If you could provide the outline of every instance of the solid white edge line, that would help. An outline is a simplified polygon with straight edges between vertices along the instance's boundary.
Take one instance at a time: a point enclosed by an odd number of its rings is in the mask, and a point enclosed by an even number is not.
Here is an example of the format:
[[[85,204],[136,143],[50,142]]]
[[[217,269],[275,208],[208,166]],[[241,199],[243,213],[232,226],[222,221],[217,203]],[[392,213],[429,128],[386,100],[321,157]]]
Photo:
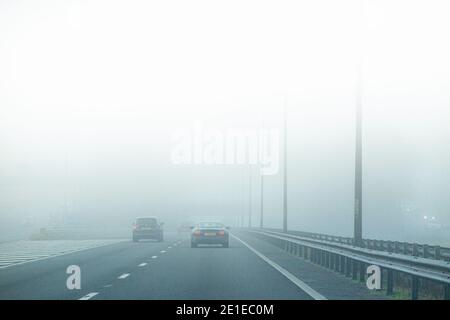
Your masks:
[[[129,273],[125,273],[121,275],[117,278],[119,279],[123,279],[127,278],[130,274]]]
[[[80,300],[88,300],[97,295],[98,295],[98,292],[92,292],[88,294],[79,299]]]
[[[232,237],[239,241],[250,250],[271,266],[282,274],[303,291],[313,298],[315,300],[328,300],[327,298],[319,293],[313,289],[308,285],[288,271],[279,265],[268,258],[258,251],[242,240],[235,236],[236,235],[231,234]]]
[[[146,266],[148,264],[146,263],[145,262],[138,265],[140,267]]]
[[[158,257],[156,255],[151,257],[152,259],[156,259]]]

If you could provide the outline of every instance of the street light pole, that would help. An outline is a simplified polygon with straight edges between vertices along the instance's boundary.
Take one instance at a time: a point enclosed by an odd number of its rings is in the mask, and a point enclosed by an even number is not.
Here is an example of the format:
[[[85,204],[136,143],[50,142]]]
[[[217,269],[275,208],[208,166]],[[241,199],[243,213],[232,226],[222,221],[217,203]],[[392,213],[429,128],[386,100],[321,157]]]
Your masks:
[[[287,206],[287,102],[285,97],[284,106],[284,159],[284,171],[283,192],[283,232],[287,232],[287,215],[288,211]]]
[[[354,241],[356,246],[361,246],[362,242],[362,116],[361,95],[361,91],[360,84],[358,84],[357,96],[356,117],[355,162],[355,180],[354,203]]]
[[[364,0],[360,0],[358,26],[357,30],[359,30],[359,51],[356,80],[356,101],[355,150],[355,181],[354,188],[355,186],[354,195],[354,244],[357,246],[362,246],[363,239],[362,234],[362,155],[362,80],[363,54],[362,35],[364,11]]]
[[[261,183],[260,187],[261,187],[260,193],[261,191],[260,200],[260,228],[263,228],[264,216],[264,176],[261,172]]]
[[[249,209],[248,216],[248,227],[251,228],[252,228],[252,175],[251,166],[249,166],[249,196],[248,211]]]
[[[263,228],[264,224],[264,173],[262,169],[262,165],[259,168],[259,173],[261,177],[260,184],[260,228]],[[260,155],[262,155],[266,147],[266,142],[264,136],[264,123],[263,114],[261,114],[261,121],[260,125],[261,131],[260,133],[259,150]]]

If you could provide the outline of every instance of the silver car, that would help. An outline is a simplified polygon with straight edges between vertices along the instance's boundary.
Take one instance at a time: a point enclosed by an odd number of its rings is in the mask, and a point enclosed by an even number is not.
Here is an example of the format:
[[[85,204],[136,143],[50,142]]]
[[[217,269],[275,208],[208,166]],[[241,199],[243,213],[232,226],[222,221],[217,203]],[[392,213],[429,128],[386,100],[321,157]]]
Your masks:
[[[200,244],[219,244],[226,248],[229,247],[229,235],[228,228],[221,223],[213,222],[203,222],[197,224],[192,228],[191,237],[191,247],[196,248]]]

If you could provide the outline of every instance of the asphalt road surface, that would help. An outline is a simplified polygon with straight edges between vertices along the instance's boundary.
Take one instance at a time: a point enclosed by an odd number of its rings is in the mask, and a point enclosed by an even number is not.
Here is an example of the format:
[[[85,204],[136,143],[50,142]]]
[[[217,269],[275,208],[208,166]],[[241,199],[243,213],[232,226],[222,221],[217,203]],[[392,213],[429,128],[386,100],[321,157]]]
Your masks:
[[[41,252],[28,243],[21,244],[27,248],[7,253],[0,247],[0,286],[0,299],[200,299],[370,299],[378,297],[368,294],[365,288],[331,272],[289,255],[282,250],[242,232],[233,232],[229,248],[209,247],[191,248],[187,235],[166,232],[164,242],[145,241],[134,243],[128,239],[110,241],[72,242],[47,244],[42,242]],[[68,289],[66,283],[69,276],[65,270],[71,265],[79,266],[81,271],[81,289]],[[47,246],[59,249],[54,251]]]

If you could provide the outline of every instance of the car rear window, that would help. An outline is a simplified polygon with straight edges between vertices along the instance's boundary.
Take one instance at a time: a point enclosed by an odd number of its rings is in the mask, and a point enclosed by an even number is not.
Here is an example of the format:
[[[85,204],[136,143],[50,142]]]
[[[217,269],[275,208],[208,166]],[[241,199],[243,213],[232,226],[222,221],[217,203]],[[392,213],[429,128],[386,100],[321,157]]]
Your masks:
[[[223,224],[219,223],[200,223],[196,226],[199,228],[223,228]]]

